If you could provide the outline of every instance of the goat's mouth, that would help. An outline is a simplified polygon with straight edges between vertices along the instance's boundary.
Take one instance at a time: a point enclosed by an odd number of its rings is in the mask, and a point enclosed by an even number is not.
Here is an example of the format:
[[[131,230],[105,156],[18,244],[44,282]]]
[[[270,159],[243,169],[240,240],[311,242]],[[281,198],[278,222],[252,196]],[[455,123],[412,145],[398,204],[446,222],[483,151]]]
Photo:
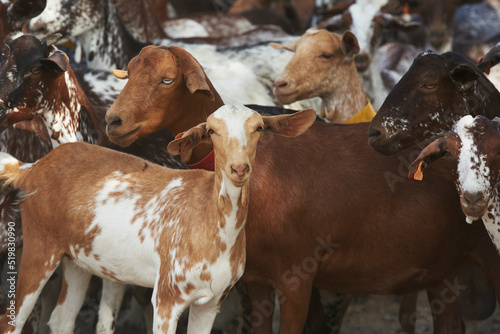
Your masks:
[[[280,89],[276,89],[275,87],[274,94],[280,103],[285,104],[291,103],[295,102],[295,98],[298,94],[299,93],[295,90],[296,91],[287,91]]]
[[[109,138],[112,142],[120,146],[124,147],[128,146],[134,142],[137,138],[137,134],[140,128],[140,125],[132,130],[124,134],[116,134],[116,131],[109,131],[109,127],[107,127],[106,131]]]
[[[461,196],[460,201],[463,213],[468,217],[468,219],[472,221],[477,220],[484,216],[487,210],[489,201],[485,200],[480,203],[473,205],[468,204]]]

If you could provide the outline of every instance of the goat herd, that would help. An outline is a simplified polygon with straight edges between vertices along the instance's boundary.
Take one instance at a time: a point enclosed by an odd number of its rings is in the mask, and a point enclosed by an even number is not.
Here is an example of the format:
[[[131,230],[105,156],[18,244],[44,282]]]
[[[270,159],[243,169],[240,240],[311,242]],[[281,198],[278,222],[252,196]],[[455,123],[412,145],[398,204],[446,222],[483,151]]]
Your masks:
[[[4,40],[0,66],[0,251],[2,260],[0,333],[181,333],[201,333],[331,333],[338,333],[352,294],[402,295],[399,318],[403,333],[416,333],[416,295],[425,290],[432,313],[434,333],[464,333],[492,315],[500,298],[500,124],[500,94],[495,86],[500,53],[499,1],[391,0],[323,1],[289,0],[265,1],[67,0],[1,0],[0,5],[0,39]],[[279,322],[273,321],[274,311],[279,309]],[[194,14],[201,7],[208,12]]]

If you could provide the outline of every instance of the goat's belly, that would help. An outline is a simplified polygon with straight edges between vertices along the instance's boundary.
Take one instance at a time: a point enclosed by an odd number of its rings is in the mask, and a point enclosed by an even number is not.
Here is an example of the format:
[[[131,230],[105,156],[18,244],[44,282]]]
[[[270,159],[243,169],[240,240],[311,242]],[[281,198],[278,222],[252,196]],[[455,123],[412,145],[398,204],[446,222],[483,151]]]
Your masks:
[[[86,237],[90,239],[84,248],[78,242],[71,245],[69,251],[74,261],[81,267],[98,276],[116,281],[149,287],[153,287],[160,265],[160,258],[155,245],[156,242],[153,231],[139,223],[131,223],[125,220],[117,219],[120,215],[116,214],[114,219],[104,219],[109,217],[104,217],[97,215],[91,225],[87,228]]]

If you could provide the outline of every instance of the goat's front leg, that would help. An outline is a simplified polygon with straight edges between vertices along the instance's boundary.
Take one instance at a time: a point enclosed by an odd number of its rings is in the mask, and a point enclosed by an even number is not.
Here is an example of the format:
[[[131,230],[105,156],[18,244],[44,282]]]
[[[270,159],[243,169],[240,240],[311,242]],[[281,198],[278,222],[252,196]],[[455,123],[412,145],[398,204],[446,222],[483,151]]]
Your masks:
[[[153,334],[175,334],[176,332],[178,319],[187,307],[187,302],[183,299],[182,292],[177,289],[169,289],[170,284],[161,279],[161,275],[158,275],[154,288],[151,301],[154,309],[153,320]]]
[[[215,301],[205,305],[198,305],[192,304],[189,309],[189,316],[187,334],[210,334],[212,329],[215,318],[219,309],[218,300],[213,300]]]
[[[122,303],[123,298],[125,291],[125,285],[121,283],[114,282],[103,278],[102,294],[98,313],[99,317],[96,330],[97,334],[112,334],[114,331],[114,324],[118,315],[119,310]]]
[[[303,331],[307,318],[312,289],[312,279],[301,281],[299,287],[295,286],[295,290],[290,289],[288,286],[284,285],[276,287],[276,292],[278,296],[280,311],[280,319],[279,334],[299,334]]]
[[[427,290],[427,293],[434,321],[433,320],[434,328],[434,334],[443,334],[448,333],[461,334],[465,334],[465,327],[463,322],[457,295],[452,285],[455,279],[451,278],[446,280]]]
[[[265,283],[249,282],[246,285],[249,300],[250,298],[251,313],[244,316],[248,317],[244,324],[251,323],[251,333],[254,334],[260,333],[265,334],[272,334],[272,324],[275,306],[275,298],[274,288],[270,285]],[[249,333],[250,331],[245,328],[244,327],[245,333]],[[243,300],[247,296],[242,296]]]
[[[79,267],[72,261],[68,257],[63,257],[63,283],[57,304],[51,316],[48,324],[52,333],[63,334],[72,334],[74,331],[76,318],[84,302],[90,281],[92,275],[87,271]]]

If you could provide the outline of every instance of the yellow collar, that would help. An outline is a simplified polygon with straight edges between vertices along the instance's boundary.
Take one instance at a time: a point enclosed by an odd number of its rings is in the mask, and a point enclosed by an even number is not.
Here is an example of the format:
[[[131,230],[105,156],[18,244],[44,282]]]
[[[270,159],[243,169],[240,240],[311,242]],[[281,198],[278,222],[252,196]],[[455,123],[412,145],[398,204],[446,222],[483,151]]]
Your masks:
[[[375,116],[376,112],[369,101],[368,100],[368,104],[358,113],[346,122],[345,123],[347,124],[365,122],[370,122],[373,118]]]

